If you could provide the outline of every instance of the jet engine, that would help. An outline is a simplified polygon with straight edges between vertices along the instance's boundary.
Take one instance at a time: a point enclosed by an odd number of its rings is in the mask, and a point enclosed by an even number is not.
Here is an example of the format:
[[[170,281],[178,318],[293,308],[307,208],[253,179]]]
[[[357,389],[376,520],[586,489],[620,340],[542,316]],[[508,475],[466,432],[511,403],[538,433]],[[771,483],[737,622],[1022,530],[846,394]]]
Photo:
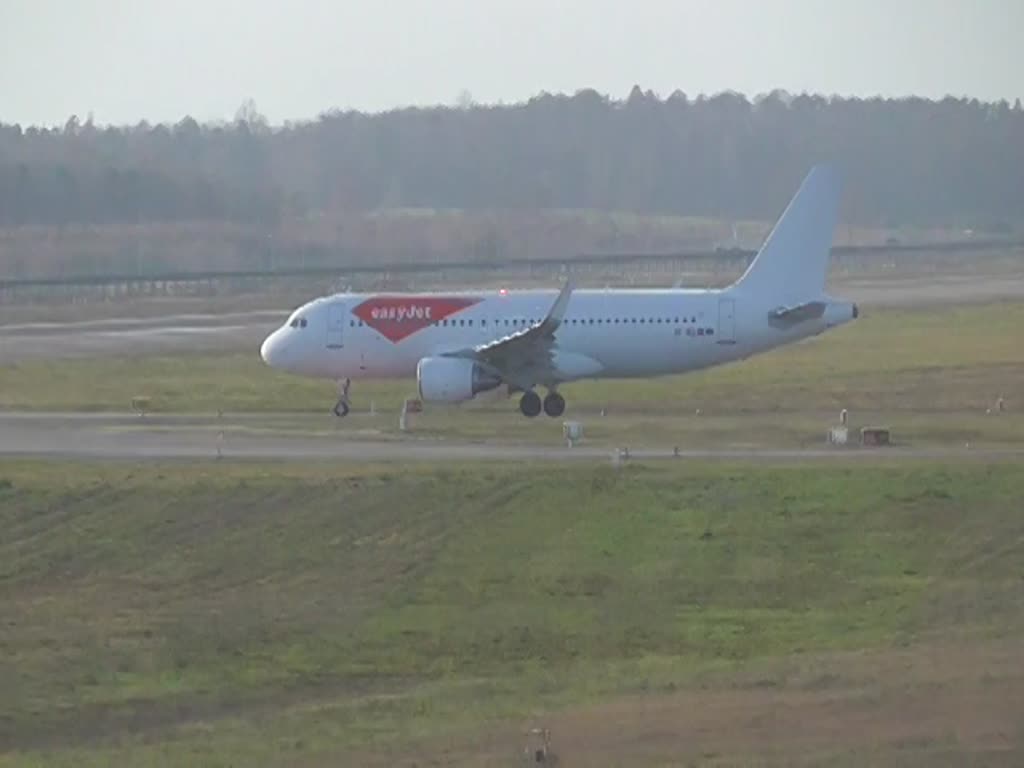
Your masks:
[[[427,357],[420,360],[417,366],[417,384],[421,400],[437,402],[459,402],[471,399],[477,394],[498,387],[501,383],[500,378],[486,371],[474,361],[465,358],[449,357]]]

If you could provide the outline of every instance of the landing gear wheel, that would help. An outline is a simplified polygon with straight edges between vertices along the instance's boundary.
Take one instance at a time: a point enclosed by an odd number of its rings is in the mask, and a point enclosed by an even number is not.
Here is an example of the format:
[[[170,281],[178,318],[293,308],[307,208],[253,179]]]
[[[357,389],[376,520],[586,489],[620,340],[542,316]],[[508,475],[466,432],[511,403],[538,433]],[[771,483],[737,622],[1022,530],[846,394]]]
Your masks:
[[[555,418],[560,416],[564,413],[566,404],[564,399],[559,393],[552,391],[547,394],[543,401],[543,411],[550,417]]]
[[[332,412],[339,418],[344,418],[350,411],[349,393],[350,379],[346,379],[342,382],[339,382],[338,392],[339,398]]]
[[[541,398],[534,391],[526,391],[520,399],[519,407],[523,415],[531,418],[536,416],[541,412],[542,406]]]

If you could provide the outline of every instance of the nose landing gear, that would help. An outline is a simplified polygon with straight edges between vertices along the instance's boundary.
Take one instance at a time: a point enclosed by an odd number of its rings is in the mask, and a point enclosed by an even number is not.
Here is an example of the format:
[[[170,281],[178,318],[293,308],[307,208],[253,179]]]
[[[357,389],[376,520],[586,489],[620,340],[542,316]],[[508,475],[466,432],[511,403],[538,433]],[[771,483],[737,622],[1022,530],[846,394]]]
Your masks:
[[[338,392],[339,398],[333,409],[333,413],[340,418],[347,416],[351,409],[349,397],[350,379],[345,379],[338,384]]]

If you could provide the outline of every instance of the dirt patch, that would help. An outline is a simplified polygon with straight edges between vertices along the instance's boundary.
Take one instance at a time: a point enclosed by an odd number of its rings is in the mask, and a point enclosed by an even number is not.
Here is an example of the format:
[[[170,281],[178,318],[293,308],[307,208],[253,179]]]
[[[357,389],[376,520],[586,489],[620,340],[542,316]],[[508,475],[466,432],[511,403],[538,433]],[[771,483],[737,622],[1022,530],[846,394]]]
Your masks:
[[[536,724],[549,728],[560,765],[737,764],[833,764],[842,757],[854,764],[932,764],[955,757],[987,755],[988,764],[1024,765],[1024,643],[1016,639],[922,646],[906,650],[811,657],[787,661],[736,677],[706,682],[704,688],[661,694],[630,695],[602,704],[552,714],[487,733],[431,744],[410,753],[360,756],[359,765],[508,765],[524,751],[526,729]]]

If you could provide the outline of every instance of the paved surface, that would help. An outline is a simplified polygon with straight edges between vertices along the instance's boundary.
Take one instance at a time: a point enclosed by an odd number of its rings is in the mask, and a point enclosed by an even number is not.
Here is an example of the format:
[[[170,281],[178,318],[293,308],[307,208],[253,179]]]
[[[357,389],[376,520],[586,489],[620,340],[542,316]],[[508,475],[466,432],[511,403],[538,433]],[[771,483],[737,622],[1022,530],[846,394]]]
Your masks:
[[[58,323],[16,323],[0,325],[0,365],[35,359],[59,359],[137,354],[160,354],[187,351],[201,352],[250,349],[255,355],[262,340],[288,316],[289,310],[214,314],[171,315],[141,318],[120,318]]]
[[[422,438],[390,439],[343,432],[325,436],[256,431],[266,417],[159,416],[143,418],[133,414],[26,413],[0,412],[0,456],[159,460],[217,458],[276,460],[292,462],[330,460],[346,462],[422,461],[612,460],[613,449],[585,444],[570,449],[560,443],[534,444],[487,442],[460,442]],[[826,448],[804,449],[717,449],[680,451],[680,459],[743,460],[781,462],[815,460],[846,461],[904,459],[1024,460],[1024,445],[1019,449],[893,447],[875,450]],[[638,459],[675,459],[671,450],[634,447],[629,456]]]
[[[887,279],[875,277],[867,278],[849,278],[829,287],[836,296],[850,299],[868,307],[889,307],[976,303],[1001,300],[1024,300],[1024,274],[1009,273],[1005,274],[943,275]]]
[[[120,318],[54,323],[0,323],[0,365],[35,359],[51,359],[174,353],[248,350],[255,354],[264,338],[288,316],[290,308],[214,314],[173,314],[152,317]],[[947,304],[1005,299],[1024,299],[1024,273],[905,277],[851,277],[837,282],[830,288],[835,295],[854,300],[866,307]],[[118,311],[114,304],[110,311]]]

